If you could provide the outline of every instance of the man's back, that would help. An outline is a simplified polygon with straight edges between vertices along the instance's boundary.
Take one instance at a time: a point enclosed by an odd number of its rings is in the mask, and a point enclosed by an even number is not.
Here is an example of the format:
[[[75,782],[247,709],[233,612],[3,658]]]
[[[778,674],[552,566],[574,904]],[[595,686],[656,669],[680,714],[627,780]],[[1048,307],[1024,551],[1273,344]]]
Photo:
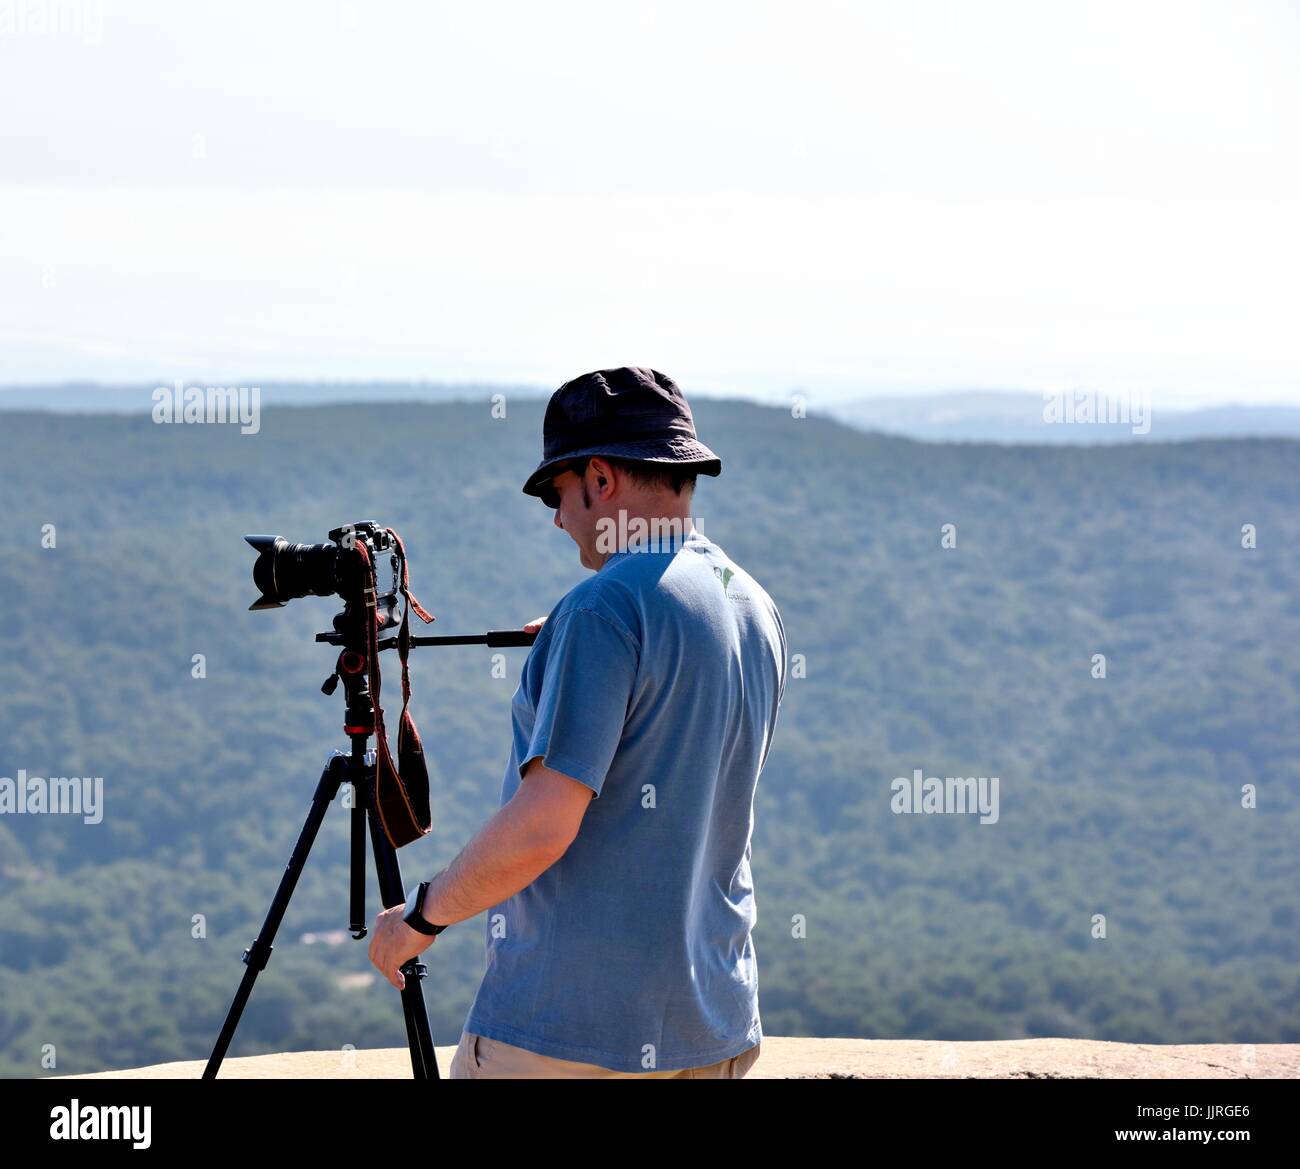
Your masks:
[[[513,704],[514,741],[500,801],[509,802],[534,756],[597,792],[566,854],[525,889],[488,912],[488,967],[465,1029],[539,1053],[630,1072],[696,1067],[734,1056],[760,1041],[756,960],[749,932],[756,915],[750,869],[753,797],[768,750],[786,677],[786,642],[779,614],[763,589],[701,533],[693,532],[668,552],[626,551],[610,557],[600,571],[568,593],[548,617],[527,660]]]

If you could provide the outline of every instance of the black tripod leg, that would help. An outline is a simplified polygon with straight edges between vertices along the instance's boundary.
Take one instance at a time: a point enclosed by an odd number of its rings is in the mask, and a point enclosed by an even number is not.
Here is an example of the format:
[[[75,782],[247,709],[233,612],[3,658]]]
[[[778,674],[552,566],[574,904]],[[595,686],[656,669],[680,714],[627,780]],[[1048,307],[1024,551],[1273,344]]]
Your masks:
[[[439,1079],[440,1075],[422,992],[421,981],[427,973],[427,967],[417,959],[407,963],[401,968],[405,978],[405,986],[401,993],[414,1079]],[[396,852],[384,832],[374,802],[370,801],[369,823],[383,908],[403,904],[406,898]]]
[[[321,824],[341,782],[347,778],[348,757],[338,754],[328,760],[312,799],[312,804],[261,930],[253,943],[244,953],[243,959],[247,967],[203,1074],[204,1079],[215,1078],[253,988],[257,975],[268,964],[273,946],[273,941]]]
[[[353,938],[357,940],[364,938],[368,930],[365,906],[366,860],[365,854],[366,836],[367,802],[363,795],[364,787],[354,780],[352,794],[354,802],[351,812],[350,911],[350,928]]]

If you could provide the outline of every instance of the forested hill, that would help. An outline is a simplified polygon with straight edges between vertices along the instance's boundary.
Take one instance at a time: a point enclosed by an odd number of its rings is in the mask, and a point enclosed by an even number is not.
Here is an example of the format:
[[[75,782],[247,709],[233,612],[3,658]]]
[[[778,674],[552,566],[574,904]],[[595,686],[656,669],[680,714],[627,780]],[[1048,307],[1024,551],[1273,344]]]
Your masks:
[[[1091,447],[928,445],[747,404],[697,401],[697,426],[725,463],[721,479],[701,479],[694,510],[703,531],[760,580],[778,603],[798,662],[759,792],[753,855],[761,1011],[768,1034],[968,1040],[1053,1035],[1161,1043],[1300,1041],[1300,657],[1300,442],[1260,439]],[[339,606],[315,597],[254,614],[247,532],[313,543],[344,522],[374,518],[399,530],[412,557],[412,587],[446,634],[514,625],[545,611],[584,574],[570,539],[519,486],[539,457],[543,402],[511,399],[504,419],[485,402],[267,407],[256,435],[228,425],[155,425],[147,416],[0,414],[0,495],[11,540],[0,573],[8,637],[0,662],[0,776],[103,776],[103,822],[67,815],[0,814],[0,1074],[42,1075],[206,1057],[244,968],[238,959],[259,928],[327,754],[341,742],[342,699],[319,693],[335,652],[312,641]],[[348,936],[348,817],[332,810],[231,1053],[404,1044],[399,1000]],[[504,678],[485,648],[416,650],[413,707],[432,763],[435,832],[400,854],[408,884],[444,866],[495,806],[508,751],[509,708],[524,650],[507,651]],[[483,965],[483,918],[450,929],[431,947],[425,991],[438,1044],[454,1043]],[[892,782],[918,768],[927,776],[998,776],[999,816],[894,814]]]

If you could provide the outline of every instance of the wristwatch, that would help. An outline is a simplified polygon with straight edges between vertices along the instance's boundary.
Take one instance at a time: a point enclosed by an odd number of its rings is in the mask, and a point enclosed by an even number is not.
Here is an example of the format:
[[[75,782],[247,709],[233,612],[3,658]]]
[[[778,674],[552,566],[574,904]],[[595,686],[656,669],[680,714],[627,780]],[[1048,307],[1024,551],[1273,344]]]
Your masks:
[[[444,925],[434,925],[427,922],[423,916],[422,911],[430,881],[423,881],[414,886],[408,895],[405,905],[405,912],[403,920],[414,929],[424,934],[434,936],[448,928]]]

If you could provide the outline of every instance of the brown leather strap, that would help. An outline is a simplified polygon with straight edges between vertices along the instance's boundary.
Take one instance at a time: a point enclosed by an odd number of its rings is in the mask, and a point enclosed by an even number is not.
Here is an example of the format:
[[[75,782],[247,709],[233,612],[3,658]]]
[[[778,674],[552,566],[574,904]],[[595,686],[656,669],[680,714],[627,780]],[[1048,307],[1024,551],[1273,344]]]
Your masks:
[[[402,620],[397,642],[402,668],[403,703],[398,732],[398,762],[394,763],[389,745],[381,702],[381,673],[379,664],[376,566],[365,543],[358,541],[355,545],[366,567],[366,586],[364,593],[367,630],[367,653],[371,696],[375,712],[376,758],[375,796],[377,809],[386,835],[396,849],[427,834],[431,827],[428,771],[420,736],[408,709],[411,691],[408,660],[410,645],[409,614],[412,609],[427,623],[434,620],[409,591],[409,571],[401,539],[389,529],[398,548],[402,569],[400,588],[404,600]]]

